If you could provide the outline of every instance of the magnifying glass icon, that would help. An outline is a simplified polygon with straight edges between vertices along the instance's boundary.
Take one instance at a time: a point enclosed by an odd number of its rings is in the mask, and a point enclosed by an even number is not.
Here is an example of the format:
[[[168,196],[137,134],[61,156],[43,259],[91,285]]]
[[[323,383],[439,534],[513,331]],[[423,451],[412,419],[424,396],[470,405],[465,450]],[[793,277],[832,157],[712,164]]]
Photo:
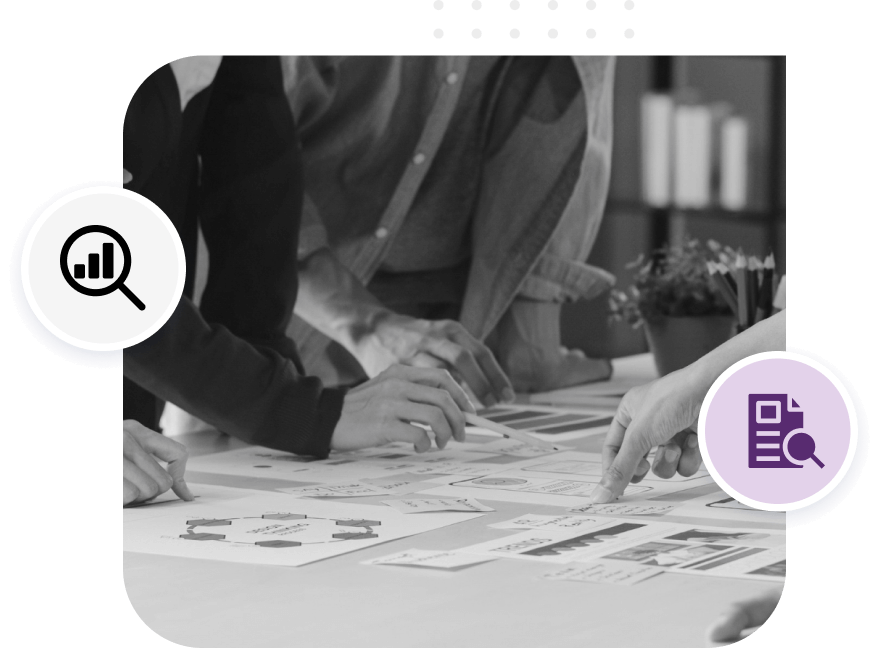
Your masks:
[[[73,289],[81,294],[89,296],[105,296],[119,289],[140,311],[145,310],[145,305],[124,283],[131,271],[131,254],[128,244],[120,234],[109,227],[98,225],[90,225],[79,229],[69,236],[62,247],[60,255],[61,270],[65,280]],[[68,257],[72,244],[83,236],[92,233],[100,233],[108,236],[115,240],[122,252],[123,266],[119,276],[107,286],[98,288],[92,288],[81,285],[77,278],[85,278],[84,265],[76,264],[75,269],[76,278],[71,273],[68,264]],[[113,277],[112,258],[108,268],[104,268],[103,278],[108,279]],[[90,271],[89,277],[97,277],[97,273],[91,274],[92,257],[98,258],[98,255],[89,255]]]
[[[809,459],[813,460],[821,469],[826,466],[815,455],[816,445],[814,440],[811,436],[800,429],[799,431],[794,431],[786,437],[783,443],[783,451],[788,460],[793,463],[802,465]]]

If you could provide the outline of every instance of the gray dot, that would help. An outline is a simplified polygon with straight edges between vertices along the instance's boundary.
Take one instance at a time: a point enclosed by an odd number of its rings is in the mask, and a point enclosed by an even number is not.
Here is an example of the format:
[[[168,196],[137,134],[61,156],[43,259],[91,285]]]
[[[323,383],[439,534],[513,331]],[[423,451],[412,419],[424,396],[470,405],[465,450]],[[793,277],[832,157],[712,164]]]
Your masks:
[[[444,8],[444,3],[440,0],[436,0],[433,5],[436,10],[440,10]]]
[[[442,38],[444,34],[442,29],[436,29],[434,32],[434,37],[438,39]]]
[[[631,10],[634,9],[634,4],[633,0],[627,0],[624,5],[627,10]]]
[[[511,9],[516,10],[520,9],[520,3],[516,0],[511,0],[510,5]]]
[[[472,32],[472,37],[476,39],[477,39],[481,38],[482,34],[481,30],[479,29],[474,29]]]
[[[482,8],[482,3],[478,0],[474,0],[472,3],[472,7],[474,10],[478,10]]]
[[[597,32],[593,29],[588,29],[586,33],[587,37],[591,39],[595,38]]]
[[[519,30],[515,28],[511,30],[510,35],[512,38],[517,39],[519,38],[520,34]]]
[[[634,31],[631,29],[627,29],[625,32],[625,37],[629,39],[633,38],[634,36]]]
[[[555,0],[551,0],[548,4],[550,10],[556,10],[558,7],[558,2]]]
[[[558,31],[555,29],[550,29],[548,33],[549,38],[554,39],[558,37]]]
[[[593,0],[589,0],[586,4],[587,9],[592,10],[596,9],[596,2]]]

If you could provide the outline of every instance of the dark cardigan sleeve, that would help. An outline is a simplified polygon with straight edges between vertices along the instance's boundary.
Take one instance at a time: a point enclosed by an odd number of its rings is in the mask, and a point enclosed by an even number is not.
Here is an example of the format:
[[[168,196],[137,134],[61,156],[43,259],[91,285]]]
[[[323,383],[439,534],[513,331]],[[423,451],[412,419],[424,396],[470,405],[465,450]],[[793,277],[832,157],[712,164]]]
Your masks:
[[[199,193],[199,218],[209,251],[209,275],[200,310],[184,297],[169,322],[148,340],[124,352],[124,374],[157,396],[181,407],[223,431],[250,442],[276,449],[321,457],[328,455],[332,433],[340,416],[344,391],[324,388],[318,378],[305,377],[294,346],[285,333],[297,294],[296,253],[302,201],[301,153],[291,113],[284,96],[278,59],[270,57],[231,57],[223,60],[212,88],[200,135],[201,179]]]

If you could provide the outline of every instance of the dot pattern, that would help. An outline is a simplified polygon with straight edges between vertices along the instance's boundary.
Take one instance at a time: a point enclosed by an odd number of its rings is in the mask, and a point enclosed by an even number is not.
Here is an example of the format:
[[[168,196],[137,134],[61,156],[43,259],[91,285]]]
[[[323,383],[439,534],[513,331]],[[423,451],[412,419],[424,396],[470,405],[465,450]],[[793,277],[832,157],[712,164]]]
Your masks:
[[[545,6],[551,11],[557,11],[560,7],[558,0],[549,0]],[[634,0],[624,0],[623,7],[628,11],[634,10],[635,6]],[[547,38],[556,39],[560,36],[557,29],[552,28],[547,31]],[[515,11],[521,8],[521,2],[517,0],[510,0],[509,6],[511,10]],[[481,10],[484,3],[480,0],[474,0],[470,3],[473,10]],[[597,38],[597,31],[593,28],[588,28],[585,33],[587,38],[592,39]],[[588,0],[584,6],[589,10],[595,10],[599,4],[594,0]],[[519,39],[521,35],[520,29],[514,28],[509,31],[510,38]],[[628,28],[622,33],[627,40],[634,38],[634,29]],[[435,10],[442,10],[446,4],[441,0],[437,0],[432,3]],[[481,29],[476,28],[471,31],[472,38],[479,39],[483,36]],[[438,28],[432,33],[436,39],[443,39],[444,33],[443,29]]]

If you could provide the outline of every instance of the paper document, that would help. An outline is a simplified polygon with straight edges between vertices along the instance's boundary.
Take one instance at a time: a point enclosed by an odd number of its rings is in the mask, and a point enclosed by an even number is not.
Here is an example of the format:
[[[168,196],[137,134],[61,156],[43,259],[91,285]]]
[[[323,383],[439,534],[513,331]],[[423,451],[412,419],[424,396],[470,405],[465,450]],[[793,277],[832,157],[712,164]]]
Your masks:
[[[601,526],[587,530],[532,530],[459,549],[459,551],[471,554],[483,554],[499,558],[513,558],[560,563],[566,563],[596,558],[601,555],[609,553],[620,547],[626,547],[660,534],[675,531],[677,526],[659,523],[641,523],[617,521],[606,519]]]
[[[653,504],[644,502],[644,504],[631,502],[621,502],[617,503],[612,503],[588,505],[569,508],[567,511],[576,514],[598,514],[602,515],[624,517],[628,516],[661,515],[670,512],[676,508],[676,504]]]
[[[349,483],[332,484],[291,488],[281,488],[280,491],[298,497],[324,498],[361,497],[393,494],[393,492],[377,486],[360,482],[353,482]]]
[[[408,516],[388,507],[306,499],[292,499],[286,495],[266,493],[215,505],[185,504],[165,515],[124,523],[124,549],[135,552],[266,565],[299,566],[378,544],[469,520],[481,515],[468,513],[442,513]]]
[[[454,569],[481,563],[492,560],[490,557],[471,555],[453,551],[430,551],[414,549],[362,562],[366,565],[389,565],[410,566],[443,569]]]
[[[497,529],[520,529],[563,530],[586,530],[606,524],[606,519],[593,518],[582,516],[562,515],[558,516],[527,514],[508,521],[489,525],[489,527]]]
[[[381,501],[387,505],[405,514],[414,513],[451,511],[472,512],[492,512],[496,510],[480,503],[474,499],[466,498],[461,499],[449,498],[441,499],[406,499]]]
[[[544,575],[544,578],[554,580],[580,581],[606,584],[625,585],[633,585],[662,573],[664,569],[639,565],[627,565],[619,562],[605,561],[593,561],[595,562],[577,563]]]
[[[262,492],[253,490],[187,482],[188,485],[196,500],[190,503],[179,499],[173,491],[169,491],[148,502],[129,506],[123,508],[123,519],[124,523],[165,515],[178,509],[196,504],[201,505],[211,505],[224,504],[234,500],[249,497]]]

